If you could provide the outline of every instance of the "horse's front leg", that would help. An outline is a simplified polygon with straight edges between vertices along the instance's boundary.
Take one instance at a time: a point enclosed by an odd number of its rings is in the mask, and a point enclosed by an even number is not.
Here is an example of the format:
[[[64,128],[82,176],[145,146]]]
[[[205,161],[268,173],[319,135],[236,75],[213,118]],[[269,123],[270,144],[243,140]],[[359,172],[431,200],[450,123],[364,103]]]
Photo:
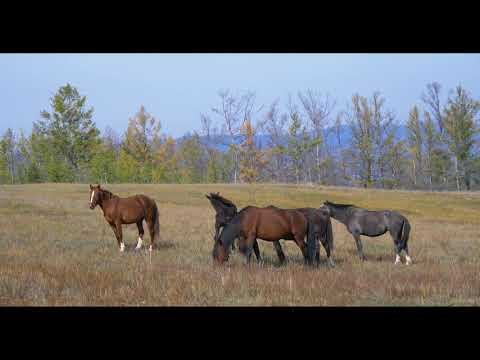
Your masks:
[[[253,250],[256,256],[258,262],[260,262],[262,259],[260,253],[259,247],[258,244],[258,240],[257,242],[256,238],[253,244]]]
[[[358,255],[361,261],[365,261],[367,260],[363,252],[363,246],[361,241],[360,234],[358,231],[353,231],[352,234],[356,242],[357,249]]]
[[[279,240],[275,241],[274,240],[273,244],[280,262],[280,264],[282,264],[284,263],[286,258],[282,248]]]
[[[219,226],[216,222],[215,227],[214,243],[215,242],[218,240],[220,228],[220,224]]]
[[[331,250],[329,245],[326,240],[324,236],[321,240],[322,245],[324,248],[326,252],[327,256],[327,262],[329,266],[334,267],[335,265],[333,260],[331,257]],[[319,248],[317,251],[317,258],[319,254]],[[318,258],[317,261],[318,262],[319,262]]]
[[[111,227],[116,237],[119,248],[122,253],[125,249],[125,246],[122,240],[122,231],[121,224],[110,224]]]
[[[249,234],[247,238],[246,239],[241,237],[239,238],[240,242],[239,250],[245,255],[247,264],[250,264],[252,252],[254,245],[256,241],[256,234]],[[257,246],[258,248],[258,243]]]

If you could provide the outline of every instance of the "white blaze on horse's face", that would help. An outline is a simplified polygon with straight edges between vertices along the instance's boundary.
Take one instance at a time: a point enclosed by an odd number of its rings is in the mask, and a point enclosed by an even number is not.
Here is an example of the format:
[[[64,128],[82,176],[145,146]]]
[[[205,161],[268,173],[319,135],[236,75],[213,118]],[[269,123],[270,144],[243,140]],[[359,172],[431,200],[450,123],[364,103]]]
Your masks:
[[[95,196],[95,190],[92,190],[91,195],[90,204],[91,209],[93,205],[94,194]]]

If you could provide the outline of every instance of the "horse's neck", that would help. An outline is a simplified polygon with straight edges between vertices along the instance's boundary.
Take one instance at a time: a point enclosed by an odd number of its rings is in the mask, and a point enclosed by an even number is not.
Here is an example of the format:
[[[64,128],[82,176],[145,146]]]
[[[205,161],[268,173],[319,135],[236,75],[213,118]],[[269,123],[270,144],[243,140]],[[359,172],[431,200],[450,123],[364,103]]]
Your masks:
[[[346,224],[348,220],[348,215],[350,208],[346,208],[346,209],[337,210],[335,216],[331,216],[333,217],[340,222],[346,225]]]
[[[111,198],[107,199],[102,199],[102,200],[99,204],[99,205],[102,209],[104,213],[105,214],[108,209],[111,205],[115,199],[117,197],[112,196]]]

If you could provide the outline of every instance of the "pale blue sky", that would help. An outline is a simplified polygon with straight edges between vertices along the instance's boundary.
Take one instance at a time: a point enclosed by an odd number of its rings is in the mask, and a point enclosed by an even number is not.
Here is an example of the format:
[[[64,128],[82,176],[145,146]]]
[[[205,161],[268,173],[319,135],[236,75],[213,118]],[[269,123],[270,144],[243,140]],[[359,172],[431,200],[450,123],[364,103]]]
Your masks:
[[[433,81],[439,81],[445,90],[461,84],[469,90],[475,98],[480,99],[480,54],[0,54],[0,133],[9,127],[30,132],[32,121],[38,120],[40,109],[49,110],[49,99],[59,87],[68,82],[77,87],[82,94],[87,96],[87,104],[95,107],[94,120],[102,132],[108,125],[115,129],[119,135],[125,130],[129,118],[144,104],[148,112],[159,118],[162,124],[162,131],[177,137],[200,128],[200,112],[207,112],[218,103],[218,90],[227,88],[236,91],[255,90],[259,102],[267,104],[278,98],[285,104],[289,92],[294,94],[299,90],[311,89],[330,94],[337,102],[336,112],[342,110],[354,92],[369,96],[377,89],[386,97],[388,107],[394,110],[399,120],[404,121],[411,106],[418,103],[427,83]]]

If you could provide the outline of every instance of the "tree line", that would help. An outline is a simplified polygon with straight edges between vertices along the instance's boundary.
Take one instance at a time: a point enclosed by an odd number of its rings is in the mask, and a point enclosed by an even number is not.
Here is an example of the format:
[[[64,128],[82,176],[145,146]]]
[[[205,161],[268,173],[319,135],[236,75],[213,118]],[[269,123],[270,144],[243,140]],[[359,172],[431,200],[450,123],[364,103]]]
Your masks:
[[[217,104],[200,116],[200,127],[178,139],[162,132],[161,122],[142,106],[128,121],[127,130],[120,135],[110,126],[101,134],[94,121],[94,108],[86,106],[86,97],[70,84],[60,87],[50,101],[50,109],[41,111],[38,120],[34,121],[30,134],[16,133],[9,128],[0,138],[0,184],[44,182],[157,183],[303,183],[395,189],[474,190],[480,188],[480,148],[478,115],[480,104],[462,85],[445,93],[439,83],[434,82],[427,85],[417,104],[412,106],[407,119],[397,119],[379,91],[367,97],[355,93],[343,109],[329,95],[311,90],[300,91],[282,105],[278,99],[269,105],[259,104],[255,92],[235,93],[229,90],[219,90]]]

